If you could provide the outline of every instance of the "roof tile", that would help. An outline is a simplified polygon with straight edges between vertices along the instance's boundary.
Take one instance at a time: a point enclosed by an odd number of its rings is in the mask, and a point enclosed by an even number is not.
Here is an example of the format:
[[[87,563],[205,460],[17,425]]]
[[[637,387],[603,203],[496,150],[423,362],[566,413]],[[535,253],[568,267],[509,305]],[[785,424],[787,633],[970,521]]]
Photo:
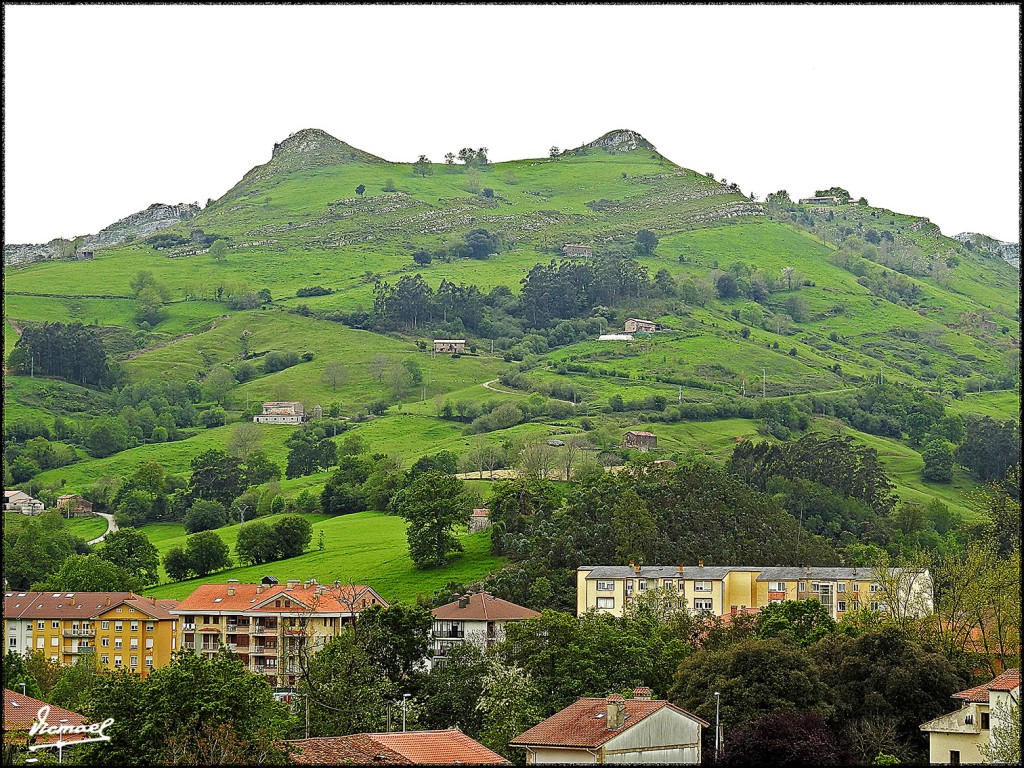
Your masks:
[[[458,600],[452,602],[433,609],[434,618],[440,620],[501,621],[530,619],[540,617],[540,613],[516,604],[494,597],[488,593],[484,592],[471,595],[467,606],[463,608]]]
[[[347,736],[303,739],[286,742],[290,747],[297,747],[301,752],[293,753],[292,758],[297,764],[341,764],[347,762],[358,764],[510,764],[507,760],[459,731],[454,730],[412,731],[392,733],[355,734]]]

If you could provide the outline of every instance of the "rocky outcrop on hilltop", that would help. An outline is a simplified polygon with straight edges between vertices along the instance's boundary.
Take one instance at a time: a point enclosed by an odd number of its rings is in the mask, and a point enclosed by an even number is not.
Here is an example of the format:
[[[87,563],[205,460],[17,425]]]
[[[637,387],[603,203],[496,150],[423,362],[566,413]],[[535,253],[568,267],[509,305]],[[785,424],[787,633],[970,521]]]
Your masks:
[[[97,234],[78,237],[73,240],[57,238],[45,244],[4,244],[3,266],[14,266],[49,260],[74,258],[83,251],[94,251],[119,245],[131,239],[142,239],[173,225],[194,218],[201,210],[196,204],[167,205],[158,203],[150,206],[146,209],[126,217],[103,229]]]
[[[621,129],[608,132],[599,138],[582,146],[581,149],[601,149],[611,152],[627,152],[640,149],[656,151],[655,146],[637,132],[629,129]]]
[[[953,237],[977,254],[1003,259],[1014,267],[1020,268],[1020,243],[1001,241],[979,233],[963,232]]]

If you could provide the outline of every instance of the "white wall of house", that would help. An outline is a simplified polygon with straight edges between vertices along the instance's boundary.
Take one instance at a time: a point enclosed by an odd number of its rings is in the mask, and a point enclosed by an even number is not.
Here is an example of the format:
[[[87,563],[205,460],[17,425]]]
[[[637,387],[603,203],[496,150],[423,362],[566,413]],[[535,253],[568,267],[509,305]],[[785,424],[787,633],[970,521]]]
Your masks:
[[[527,761],[530,764],[590,764],[598,762],[596,753],[581,749],[553,748],[539,747],[528,750]]]
[[[605,743],[603,749],[607,763],[650,763],[695,764],[700,763],[700,724],[675,710],[665,707]]]
[[[7,638],[5,641],[4,653],[12,651],[18,654],[24,654],[32,651],[33,625],[33,620],[8,619],[5,623],[7,624]]]

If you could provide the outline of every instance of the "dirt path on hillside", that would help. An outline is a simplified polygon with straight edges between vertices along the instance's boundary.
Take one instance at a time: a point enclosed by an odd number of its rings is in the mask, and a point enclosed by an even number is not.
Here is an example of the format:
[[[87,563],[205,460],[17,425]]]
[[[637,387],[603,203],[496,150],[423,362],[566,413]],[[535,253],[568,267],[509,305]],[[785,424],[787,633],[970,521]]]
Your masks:
[[[196,334],[189,333],[174,338],[168,341],[136,350],[133,350],[125,355],[122,359],[126,360],[130,360],[149,352],[164,348],[180,341],[191,337]]]

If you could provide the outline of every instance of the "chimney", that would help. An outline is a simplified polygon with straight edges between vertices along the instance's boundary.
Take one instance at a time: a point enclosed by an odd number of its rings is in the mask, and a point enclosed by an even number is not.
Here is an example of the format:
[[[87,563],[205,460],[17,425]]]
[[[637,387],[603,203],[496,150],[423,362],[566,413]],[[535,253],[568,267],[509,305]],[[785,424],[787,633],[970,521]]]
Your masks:
[[[302,582],[299,580],[287,580],[286,586],[286,590],[292,590]]]
[[[157,604],[157,600],[155,597],[151,596],[150,598],[151,604],[155,606]]]
[[[339,580],[335,580],[333,583],[333,587],[336,589],[340,589],[341,584]]]
[[[636,573],[639,574],[641,570],[641,565],[639,564],[635,564],[634,567]]]
[[[730,608],[730,612],[732,616],[736,616],[736,615],[738,611],[738,607],[735,605],[731,605]]]
[[[679,567],[679,575],[682,576],[684,575],[684,568],[683,564],[679,564],[678,569]]]
[[[104,599],[104,605],[109,607],[111,603],[111,598],[107,595]]]
[[[613,694],[607,697],[607,729],[617,729],[622,727],[624,722],[624,716],[625,702],[622,696],[618,694]]]
[[[639,700],[651,700],[652,696],[652,692],[650,688],[645,686],[639,686],[634,689],[633,694],[633,698]]]
[[[470,600],[470,596],[467,594],[459,597],[459,608],[464,609],[468,607]]]
[[[261,582],[260,584],[257,584],[256,592],[257,596],[261,594],[264,588],[264,586]]]
[[[703,568],[704,566],[704,562],[701,558],[699,561],[698,559],[698,566],[699,568]]]

